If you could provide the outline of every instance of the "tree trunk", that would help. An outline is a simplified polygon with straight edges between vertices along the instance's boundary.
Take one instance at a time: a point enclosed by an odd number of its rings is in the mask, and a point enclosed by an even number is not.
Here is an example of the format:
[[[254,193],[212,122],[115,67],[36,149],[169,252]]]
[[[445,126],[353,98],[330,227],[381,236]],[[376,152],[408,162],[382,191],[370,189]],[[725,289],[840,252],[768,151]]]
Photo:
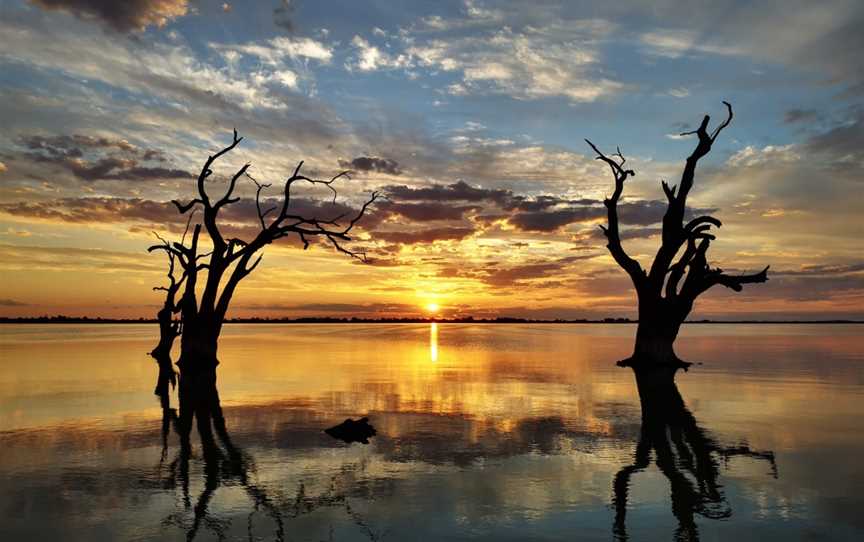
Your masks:
[[[158,361],[166,358],[170,358],[171,350],[175,339],[179,334],[177,324],[173,319],[173,313],[169,306],[160,310],[157,314],[157,318],[160,334],[159,342],[155,348],[151,351],[150,355]]]
[[[190,375],[200,372],[214,371],[219,362],[217,357],[219,332],[217,326],[210,325],[197,318],[191,323],[184,323],[183,333],[181,337],[181,350],[179,359],[177,363],[183,373],[189,372]]]
[[[639,295],[639,318],[633,354],[631,358],[620,365],[649,368],[657,368],[670,367],[676,369],[688,367],[690,365],[679,359],[674,350],[674,343],[686,314],[659,296]]]
[[[158,345],[149,353],[157,362],[159,369],[154,394],[158,396],[163,409],[167,409],[170,405],[169,386],[176,386],[176,375],[173,369],[171,355],[171,350],[178,333],[178,326],[173,320],[173,314],[170,308],[162,308],[157,315],[160,331],[160,339]]]
[[[216,386],[216,367],[206,367],[195,365],[182,371],[180,376],[179,391],[180,414],[179,419],[181,433],[187,435],[191,433],[193,418],[197,421],[199,433],[202,437],[211,434],[211,417],[221,417],[221,408],[219,404],[218,392]]]
[[[661,366],[677,366],[681,364],[681,360],[676,355],[674,349],[674,343],[680,327],[680,322],[662,319],[645,321],[640,319],[637,330],[633,356],[633,363],[642,365]]]
[[[163,409],[170,408],[170,390],[169,386],[176,386],[176,375],[173,369],[170,355],[159,356],[152,354],[158,364],[159,370],[157,378],[157,382],[153,393],[160,398],[160,403]]]

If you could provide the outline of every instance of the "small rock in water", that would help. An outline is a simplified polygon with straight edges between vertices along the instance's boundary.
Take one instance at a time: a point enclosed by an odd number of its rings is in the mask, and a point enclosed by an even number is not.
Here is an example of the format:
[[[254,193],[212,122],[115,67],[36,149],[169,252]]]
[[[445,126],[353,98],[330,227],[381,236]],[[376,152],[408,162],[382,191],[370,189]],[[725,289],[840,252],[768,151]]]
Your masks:
[[[367,416],[356,421],[349,418],[340,424],[324,430],[327,434],[336,439],[341,440],[347,443],[360,442],[364,444],[368,444],[368,439],[377,434],[375,428],[370,424]]]

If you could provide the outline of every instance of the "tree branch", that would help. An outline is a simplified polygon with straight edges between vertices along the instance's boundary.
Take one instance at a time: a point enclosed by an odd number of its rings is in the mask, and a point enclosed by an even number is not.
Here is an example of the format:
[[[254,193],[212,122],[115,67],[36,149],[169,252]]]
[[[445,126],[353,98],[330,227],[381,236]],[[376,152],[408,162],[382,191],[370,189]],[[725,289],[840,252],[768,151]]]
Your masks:
[[[674,188],[669,188],[665,181],[660,182],[669,202],[663,218],[662,243],[657,252],[649,272],[649,281],[652,290],[659,295],[663,286],[663,281],[670,269],[672,261],[684,242],[689,238],[689,232],[683,224],[686,208],[686,201],[694,182],[696,166],[699,160],[710,152],[712,145],[720,133],[732,121],[732,109],[730,104],[724,101],[728,114],[727,118],[709,134],[708,127],[710,116],[705,114],[697,130],[682,133],[682,135],[697,135],[698,141],[697,146],[687,159],[676,194]],[[699,217],[699,222],[687,224],[691,229],[706,221],[719,227],[719,221],[710,217]]]
[[[625,160],[619,148],[614,156],[620,157],[620,162],[606,156],[589,140],[585,140],[597,155],[596,159],[603,161],[609,166],[613,174],[615,186],[612,196],[604,201],[607,211],[608,226],[600,226],[608,241],[607,246],[616,263],[628,273],[635,286],[640,286],[645,277],[645,273],[638,262],[629,256],[622,246],[619,231],[619,222],[617,210],[617,206],[623,191],[624,183],[628,177],[636,176],[632,169],[624,169]]]

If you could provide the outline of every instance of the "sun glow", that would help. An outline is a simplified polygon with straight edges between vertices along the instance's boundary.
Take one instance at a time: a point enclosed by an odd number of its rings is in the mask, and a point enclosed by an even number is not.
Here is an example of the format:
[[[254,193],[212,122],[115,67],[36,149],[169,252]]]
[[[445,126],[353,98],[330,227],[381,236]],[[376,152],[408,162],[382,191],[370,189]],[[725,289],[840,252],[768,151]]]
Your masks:
[[[428,303],[425,307],[426,311],[430,312],[431,313],[437,313],[440,309],[440,308],[439,304],[435,303]]]

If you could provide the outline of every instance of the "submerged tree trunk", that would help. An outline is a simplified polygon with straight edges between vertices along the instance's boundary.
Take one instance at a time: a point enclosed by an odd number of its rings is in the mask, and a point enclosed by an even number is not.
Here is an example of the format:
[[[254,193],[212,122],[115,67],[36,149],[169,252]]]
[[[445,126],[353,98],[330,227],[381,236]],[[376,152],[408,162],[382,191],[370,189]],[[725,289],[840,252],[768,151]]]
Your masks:
[[[216,419],[221,419],[222,413],[216,383],[216,371],[215,366],[208,368],[197,364],[182,370],[179,386],[179,399],[180,405],[179,426],[182,434],[188,436],[191,431],[193,419],[197,421],[198,430],[202,438],[211,434],[211,420]]]
[[[196,322],[191,325],[184,325],[184,332],[181,338],[181,347],[180,356],[177,363],[183,373],[189,372],[190,375],[215,369],[218,365],[218,347],[219,329]]]
[[[650,368],[660,368],[687,369],[690,364],[683,361],[675,353],[674,344],[687,313],[673,306],[665,299],[649,295],[640,295],[639,304],[639,316],[633,354],[631,358],[620,363],[623,366]]]
[[[157,315],[160,331],[160,341],[150,354],[158,364],[158,374],[154,394],[158,396],[163,409],[170,408],[170,388],[176,387],[176,374],[172,366],[171,351],[174,342],[179,333],[179,323],[173,320],[173,311],[167,305]]]

